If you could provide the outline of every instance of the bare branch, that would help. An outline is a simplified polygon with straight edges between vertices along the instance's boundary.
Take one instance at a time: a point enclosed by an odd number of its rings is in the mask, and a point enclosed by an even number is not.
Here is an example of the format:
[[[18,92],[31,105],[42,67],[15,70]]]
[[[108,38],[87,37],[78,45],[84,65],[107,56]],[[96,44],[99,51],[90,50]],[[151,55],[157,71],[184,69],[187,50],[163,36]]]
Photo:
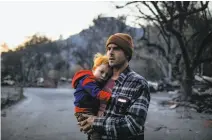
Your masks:
[[[200,57],[203,51],[207,45],[212,44],[212,39],[211,41],[212,35],[212,30],[204,39],[199,47],[199,49],[196,56],[194,57],[193,66],[193,67],[197,67],[196,66],[199,62]]]
[[[169,22],[172,22],[177,19],[181,17],[182,16],[186,17],[191,15],[195,13],[197,13],[204,10],[208,7],[208,2],[209,4],[208,0],[202,7],[198,9],[194,9],[193,11],[187,12],[188,11],[184,12],[183,11],[178,14],[169,20]]]
[[[182,8],[182,3],[183,2],[179,1],[174,2],[176,3],[176,7],[180,13],[184,11]]]
[[[152,20],[154,20],[154,21],[152,21],[154,25],[158,28],[163,37],[164,40],[164,39],[169,49],[170,48],[170,44],[169,41],[167,40],[166,36],[169,36],[168,33],[165,30],[162,25],[161,25],[161,27],[157,23],[153,22],[156,21],[159,22],[160,25],[160,21],[157,20],[157,19],[154,19],[154,18]],[[150,17],[144,17],[147,18],[149,21]],[[147,16],[147,15],[144,15]],[[150,7],[149,7],[150,8]],[[141,13],[142,13],[142,12]],[[161,24],[162,24],[162,23]]]
[[[138,6],[137,4],[136,7],[141,15],[144,15],[147,20],[149,17],[149,20],[154,20],[156,21],[159,20],[149,15],[144,14]]]
[[[204,39],[201,44],[199,48],[200,48],[198,52],[197,57],[199,57],[202,52],[207,45],[212,43],[212,39],[211,41],[212,35],[212,30]]]
[[[172,34],[173,32],[173,36],[174,34],[179,43],[179,48],[180,46],[182,54],[185,64],[186,68],[187,66],[186,70],[189,70],[190,68],[190,61],[191,61],[188,54],[187,48],[185,46],[184,42],[183,42],[181,34],[177,31],[171,27],[169,27],[171,26],[167,27]]]
[[[208,22],[208,18],[207,18],[207,9],[206,10],[202,10],[203,15],[206,25],[208,27],[208,26],[211,26],[209,25],[210,23]],[[204,5],[202,1],[200,2],[202,7],[203,7]],[[207,7],[208,8],[208,7]]]
[[[172,2],[171,13],[172,13],[171,18],[173,17],[175,10],[174,12],[174,7],[175,5],[173,1]]]
[[[189,42],[199,35],[199,32],[196,32],[193,34],[192,35],[185,43],[185,46],[187,46]]]
[[[163,22],[167,23],[167,19],[160,9],[157,4],[157,2],[153,1],[151,2],[157,11],[163,21]]]
[[[209,7],[207,9],[209,17],[212,18],[211,13]]]
[[[144,36],[140,39],[146,41],[146,45],[149,47],[152,47],[158,49],[162,54],[162,55],[166,57],[166,53],[164,49],[161,45],[155,43],[151,43],[147,37],[146,39],[145,33],[146,35],[146,31],[144,27]]]
[[[212,57],[208,57],[210,58],[203,59],[199,61],[199,64],[208,62],[212,62]]]
[[[150,16],[134,16],[137,17],[137,21],[139,19],[151,20],[155,20],[156,21],[158,20]]]
[[[159,17],[152,9],[146,2],[142,2],[152,13],[157,19],[159,23],[160,22],[160,18]]]
[[[167,34],[167,35],[162,32],[164,31],[160,30],[161,34],[163,37],[163,38],[165,41],[169,50],[170,50],[170,43],[169,38],[170,40],[170,35]],[[158,26],[158,28],[159,28],[159,27]],[[167,38],[166,39],[166,37],[167,37]]]
[[[130,1],[132,2],[128,2],[123,6],[116,6],[117,9],[120,9],[132,4],[137,3],[142,1]]]
[[[140,13],[141,15],[145,15],[141,17],[140,15],[140,19],[141,18],[149,20],[153,20],[151,22],[158,28],[162,35],[164,40],[165,40],[165,41],[169,50],[170,46],[170,42],[167,40],[166,36],[169,36],[167,32],[165,30],[163,24],[162,26],[162,22],[161,22],[159,17],[152,9],[146,2],[142,2],[152,13],[157,19],[154,18],[148,15],[144,14],[138,6],[136,6],[136,7]],[[160,25],[160,26],[155,22],[156,20]],[[163,53],[162,51],[163,55],[165,55],[164,51]]]
[[[174,8],[173,5],[174,7],[174,2],[172,0],[172,7],[170,7],[167,3],[167,1],[162,1],[162,2],[165,6],[168,12],[170,17],[172,18],[174,14],[173,12]]]
[[[154,21],[156,21],[160,24],[161,28],[158,29],[162,30],[163,33],[167,36],[168,36],[168,33],[166,32],[162,22],[160,19],[160,18],[152,9],[146,2],[142,2],[152,13],[152,14],[158,19]],[[147,14],[145,14],[141,12],[141,14],[145,15]],[[155,22],[155,25],[157,25],[157,28],[158,26]],[[138,7],[137,6],[137,8],[138,8]],[[154,17],[154,19],[155,19],[155,18]]]
[[[203,63],[212,62],[212,57],[210,57],[208,58],[202,59],[197,62],[196,65],[193,66],[193,69],[196,69],[199,65]]]

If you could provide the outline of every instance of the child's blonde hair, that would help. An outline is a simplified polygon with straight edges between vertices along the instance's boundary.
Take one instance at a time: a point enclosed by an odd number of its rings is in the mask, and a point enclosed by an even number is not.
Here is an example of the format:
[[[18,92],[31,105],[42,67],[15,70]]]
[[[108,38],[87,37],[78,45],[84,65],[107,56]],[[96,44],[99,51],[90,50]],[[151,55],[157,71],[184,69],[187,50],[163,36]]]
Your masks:
[[[100,53],[98,53],[94,55],[94,59],[93,60],[94,64],[92,69],[94,70],[99,66],[103,64],[109,64],[109,60],[107,56]]]

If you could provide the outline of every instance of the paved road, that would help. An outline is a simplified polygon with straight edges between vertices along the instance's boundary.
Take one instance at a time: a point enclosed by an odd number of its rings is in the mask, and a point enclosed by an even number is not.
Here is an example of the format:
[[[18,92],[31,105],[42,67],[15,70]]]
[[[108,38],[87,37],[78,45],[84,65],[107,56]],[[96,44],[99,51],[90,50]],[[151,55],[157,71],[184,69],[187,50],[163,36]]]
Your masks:
[[[3,110],[3,112],[6,112],[6,116],[1,118],[2,129],[1,134],[2,140],[81,140],[86,139],[86,135],[80,132],[78,127],[76,124],[76,120],[73,115],[73,100],[72,89],[61,89],[63,88],[55,89],[29,88],[24,90],[25,99],[17,104],[7,109]],[[166,107],[162,107],[158,105],[159,101],[170,98],[163,94],[153,94],[152,98],[148,116],[146,124],[145,139],[147,140],[151,140],[155,139],[160,140],[212,140],[212,128],[205,128],[203,125],[204,120],[208,119],[212,119],[212,115],[202,115],[191,112],[182,108],[175,110],[171,110]]]
[[[24,95],[26,96],[26,99],[22,101],[18,104],[6,110],[6,117],[2,117],[2,140],[78,140],[82,140],[86,138],[84,134],[79,132],[76,124],[76,120],[73,115],[73,98],[72,94],[73,90],[69,89],[52,89],[33,88],[29,89],[25,89]]]

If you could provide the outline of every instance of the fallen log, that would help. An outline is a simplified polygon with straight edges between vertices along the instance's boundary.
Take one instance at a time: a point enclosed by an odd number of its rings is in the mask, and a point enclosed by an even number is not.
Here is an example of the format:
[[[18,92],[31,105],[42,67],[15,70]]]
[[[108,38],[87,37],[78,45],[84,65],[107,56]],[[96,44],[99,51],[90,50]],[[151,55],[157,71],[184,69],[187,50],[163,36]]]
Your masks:
[[[204,76],[202,76],[203,80],[205,81],[212,86],[212,77]]]

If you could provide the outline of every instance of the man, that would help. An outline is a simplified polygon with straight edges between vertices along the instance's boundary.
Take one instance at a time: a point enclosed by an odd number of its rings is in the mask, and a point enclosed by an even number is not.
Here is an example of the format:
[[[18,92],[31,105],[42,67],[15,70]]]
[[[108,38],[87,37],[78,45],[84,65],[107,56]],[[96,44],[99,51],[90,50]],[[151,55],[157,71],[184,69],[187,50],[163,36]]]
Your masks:
[[[86,133],[92,133],[92,131],[96,131],[102,135],[102,140],[139,140],[144,140],[144,126],[146,118],[150,100],[150,95],[148,85],[146,80],[141,76],[135,72],[131,70],[129,66],[129,62],[131,59],[134,47],[132,39],[130,35],[122,33],[117,33],[110,36],[106,43],[107,56],[109,57],[109,64],[113,69],[113,74],[110,82],[114,83],[111,100],[107,107],[105,114],[102,117],[83,115],[88,118],[85,120],[80,120],[79,124],[81,127],[81,131],[84,131]]]

